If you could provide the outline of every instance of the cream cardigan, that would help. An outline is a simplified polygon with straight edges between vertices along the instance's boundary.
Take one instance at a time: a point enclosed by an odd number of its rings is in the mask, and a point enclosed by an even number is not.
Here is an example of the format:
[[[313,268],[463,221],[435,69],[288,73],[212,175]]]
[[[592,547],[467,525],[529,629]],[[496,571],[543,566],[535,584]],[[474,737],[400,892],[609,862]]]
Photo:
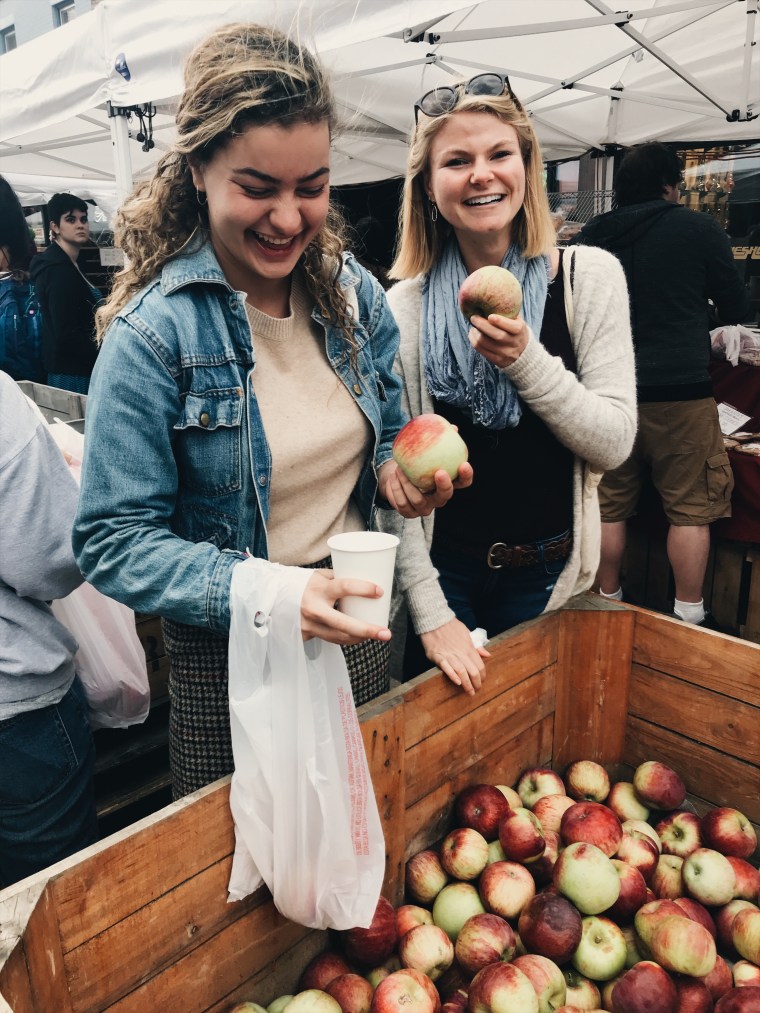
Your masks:
[[[540,342],[532,338],[519,358],[504,370],[516,387],[524,403],[542,419],[557,438],[575,454],[573,485],[573,550],[555,585],[545,611],[553,610],[591,586],[598,568],[601,536],[597,486],[604,471],[619,466],[631,453],[636,430],[635,374],[627,287],[620,263],[607,252],[589,246],[565,250],[563,261],[566,313],[577,362],[577,376],[566,369],[561,359],[548,353]],[[407,609],[417,634],[432,631],[453,618],[430,559],[434,517],[406,521],[393,511],[381,510],[378,516],[379,526],[400,536],[391,619],[400,651]],[[388,302],[399,326],[401,339],[395,367],[404,382],[403,406],[410,416],[433,411],[433,403],[426,387],[420,353],[421,276],[398,283],[387,292]]]

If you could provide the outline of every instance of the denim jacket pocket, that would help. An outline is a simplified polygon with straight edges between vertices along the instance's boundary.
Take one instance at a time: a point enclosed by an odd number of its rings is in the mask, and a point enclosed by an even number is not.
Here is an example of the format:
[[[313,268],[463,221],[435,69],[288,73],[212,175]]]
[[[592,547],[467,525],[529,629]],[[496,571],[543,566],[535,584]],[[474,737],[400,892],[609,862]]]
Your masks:
[[[239,388],[186,393],[182,414],[174,428],[177,435],[176,453],[182,482],[188,488],[214,497],[241,490],[243,391]]]

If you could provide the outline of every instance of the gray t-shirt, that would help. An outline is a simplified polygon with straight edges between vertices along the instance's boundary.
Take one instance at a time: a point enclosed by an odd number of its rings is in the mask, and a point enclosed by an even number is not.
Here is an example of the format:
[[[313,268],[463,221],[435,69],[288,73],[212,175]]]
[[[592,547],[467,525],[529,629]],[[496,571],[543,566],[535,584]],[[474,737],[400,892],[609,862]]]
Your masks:
[[[75,674],[73,658],[78,646],[75,639],[53,616],[48,602],[66,596],[83,581],[73,556],[71,536],[79,489],[58,446],[15,382],[5,373],[0,371],[0,720],[56,703],[67,693]]]

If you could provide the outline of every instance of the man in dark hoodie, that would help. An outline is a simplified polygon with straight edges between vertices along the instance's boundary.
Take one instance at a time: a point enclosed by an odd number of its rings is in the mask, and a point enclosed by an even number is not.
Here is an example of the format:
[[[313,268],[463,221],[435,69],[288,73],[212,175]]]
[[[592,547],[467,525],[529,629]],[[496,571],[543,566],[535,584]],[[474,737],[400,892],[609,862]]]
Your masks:
[[[78,266],[77,260],[81,250],[89,241],[88,204],[73,194],[56,193],[47,205],[50,222],[51,244],[45,251],[32,259],[31,275],[39,301],[42,315],[43,360],[50,385],[86,394],[98,351],[95,341],[94,311],[102,296],[99,290],[90,284]]]
[[[646,471],[651,474],[669,524],[667,550],[675,581],[674,615],[685,621],[705,626],[710,620],[705,615],[702,591],[710,544],[709,523],[729,515],[733,478],[721,435],[708,367],[710,356],[710,299],[722,323],[737,323],[747,318],[750,302],[734,262],[728,236],[709,214],[694,212],[679,205],[680,164],[674,152],[656,141],[632,147],[622,162],[615,181],[617,210],[594,217],[573,242],[602,247],[619,258],[629,287],[637,376],[639,428],[632,456],[621,467],[605,474],[599,489],[602,524],[601,560],[598,575],[602,595],[621,600],[620,571],[626,543],[626,520],[635,514]]]

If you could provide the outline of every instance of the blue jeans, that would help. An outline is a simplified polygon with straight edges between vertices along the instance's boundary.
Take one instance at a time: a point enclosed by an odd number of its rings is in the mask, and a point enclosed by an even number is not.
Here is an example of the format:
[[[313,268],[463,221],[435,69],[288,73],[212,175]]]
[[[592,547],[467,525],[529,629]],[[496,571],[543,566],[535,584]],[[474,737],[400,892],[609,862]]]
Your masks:
[[[434,548],[431,552],[431,559],[439,574],[439,581],[448,603],[458,619],[471,630],[484,628],[490,638],[543,612],[553,591],[557,579],[566,563],[566,559],[550,562],[542,560],[536,565],[495,570],[489,567],[484,557],[480,559],[448,549],[444,551]],[[407,636],[404,660],[404,679],[410,679],[431,667],[431,663],[426,659],[420,640],[410,627]],[[541,554],[544,543],[536,543]]]
[[[66,857],[97,840],[97,824],[93,782],[95,751],[83,690],[76,678],[71,687],[58,704],[24,713],[0,722],[0,887],[5,887]]]

